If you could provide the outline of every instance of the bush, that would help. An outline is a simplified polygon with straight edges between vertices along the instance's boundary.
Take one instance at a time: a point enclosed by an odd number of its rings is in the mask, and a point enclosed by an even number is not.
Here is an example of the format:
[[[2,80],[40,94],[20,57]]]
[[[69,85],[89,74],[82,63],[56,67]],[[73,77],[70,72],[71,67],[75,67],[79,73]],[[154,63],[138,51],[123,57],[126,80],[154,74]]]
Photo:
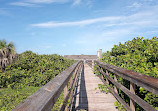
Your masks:
[[[0,90],[0,110],[10,110],[13,108],[25,99],[30,95],[48,82],[56,76],[61,72],[67,68],[75,62],[72,60],[65,59],[64,57],[57,55],[38,55],[30,51],[27,51],[23,53],[18,55],[18,60],[14,63],[13,64],[6,67],[6,71],[2,73],[1,71],[0,76],[0,88],[3,90]]]
[[[153,37],[151,40],[137,37],[130,41],[128,41],[123,44],[119,43],[119,45],[114,45],[114,46],[111,51],[107,51],[107,52],[103,54],[103,57],[101,61],[106,63],[120,67],[125,69],[134,71],[140,73],[157,78],[158,78],[158,39],[157,37]],[[138,86],[136,88],[136,94],[146,101],[154,107],[158,107],[158,96],[155,95],[149,92]],[[129,86],[129,82],[128,82],[123,79],[119,78],[119,82],[125,86]],[[119,91],[119,93],[125,101],[129,101],[126,97],[122,92],[123,91]],[[142,110],[142,108],[140,108],[137,104],[137,109],[135,110]]]

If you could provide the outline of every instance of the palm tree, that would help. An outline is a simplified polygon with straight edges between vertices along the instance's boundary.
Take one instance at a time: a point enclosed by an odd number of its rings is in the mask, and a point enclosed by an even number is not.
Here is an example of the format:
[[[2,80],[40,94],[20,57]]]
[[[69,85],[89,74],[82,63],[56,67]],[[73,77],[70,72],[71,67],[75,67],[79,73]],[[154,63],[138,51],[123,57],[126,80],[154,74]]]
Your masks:
[[[9,64],[12,64],[16,56],[16,53],[13,43],[11,42],[7,44],[8,43],[4,40],[0,40],[0,64],[2,71],[4,71],[6,66]]]

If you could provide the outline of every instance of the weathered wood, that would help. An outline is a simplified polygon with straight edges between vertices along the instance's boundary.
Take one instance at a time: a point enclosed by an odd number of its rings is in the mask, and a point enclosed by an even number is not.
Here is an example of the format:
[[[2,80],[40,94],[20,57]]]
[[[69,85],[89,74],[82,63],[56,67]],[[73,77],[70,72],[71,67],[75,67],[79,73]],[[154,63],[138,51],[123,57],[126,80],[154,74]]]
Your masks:
[[[114,96],[123,106],[127,111],[133,111],[131,109],[121,97],[112,89],[114,88],[109,87],[109,89]]]
[[[127,111],[133,111],[131,109],[121,97],[116,93],[115,92],[110,86],[108,88],[113,95],[123,106]],[[106,81],[101,78],[101,76],[98,77],[102,80],[103,83],[108,85]],[[102,75],[103,75],[103,74],[102,73]]]
[[[76,97],[76,103],[74,103],[75,105],[73,111],[78,111],[82,110],[91,111],[119,111],[115,108],[114,103],[116,100],[111,93],[107,93],[107,94],[103,92],[98,89],[94,89],[98,87],[98,84],[103,84],[103,83],[99,78],[97,75],[93,74],[92,69],[86,64],[84,69],[84,73],[81,74],[79,78],[80,82],[79,80],[77,87],[77,91],[74,96],[75,99]]]
[[[78,65],[78,64],[82,62],[80,61],[79,61],[75,63],[67,69],[58,75],[52,80],[45,85],[37,91],[32,95],[25,100],[25,101],[21,103],[12,110],[13,111],[50,111],[53,106],[57,100],[59,96],[63,90],[64,88],[68,83],[68,80],[69,82],[71,75],[72,77],[73,72]]]
[[[111,81],[116,87],[120,89],[127,95],[132,99],[144,109],[147,111],[156,111],[155,108],[154,108],[151,106],[146,102],[138,96],[129,91],[128,89],[121,84],[113,80],[115,79],[112,78],[104,72],[101,70],[101,73],[105,75],[107,79]]]
[[[80,78],[78,78],[81,72],[77,75],[77,79],[75,84],[74,85],[73,91],[71,92],[70,96],[70,100],[69,104],[68,109],[67,111],[72,111],[72,108],[74,100],[73,96],[75,95],[76,89],[76,84],[78,83],[79,79]],[[83,69],[83,64],[82,67]],[[81,71],[83,70],[82,68]]]
[[[117,83],[117,75],[114,74],[114,79]],[[115,93],[118,93],[117,88],[115,85],[114,88]]]
[[[86,62],[92,69],[92,60],[86,60]]]
[[[104,75],[103,76],[102,74],[101,79],[104,80]],[[103,70],[102,67],[100,70],[104,71]]]
[[[64,89],[64,97],[65,99],[68,92],[68,85],[66,85]]]
[[[81,63],[77,69],[77,71],[74,78],[73,83],[72,83],[70,88],[67,94],[61,107],[59,111],[63,111],[68,109],[65,107],[67,107],[68,99],[69,99],[71,94],[73,93],[73,89],[74,89],[76,83],[77,77],[81,70]]]
[[[68,91],[68,84],[67,84],[64,89],[64,99],[68,98],[67,97]],[[66,111],[67,109],[65,106],[64,109],[61,111]]]
[[[153,93],[154,94],[158,95],[158,79],[153,77],[152,77],[142,74],[135,72],[131,72],[133,71],[123,69],[115,66],[104,63],[103,63],[96,61],[95,61],[98,65],[106,69],[107,69],[115,74],[116,74],[121,77],[125,79],[130,81],[130,82],[134,83],[139,86],[140,86],[149,91]]]
[[[71,77],[70,80],[70,85],[71,85],[73,81],[73,77]]]
[[[131,82],[130,83],[130,92],[134,94],[135,94],[135,84]],[[133,110],[131,111],[135,111],[135,103],[133,99],[130,99],[130,108]]]
[[[110,80],[114,85],[114,91],[110,86],[109,88],[112,93],[117,99],[126,109],[128,111],[135,111],[135,102],[140,105],[140,106],[146,110],[152,111],[156,111],[155,109],[135,94],[135,84],[140,86],[155,94],[158,94],[158,79],[153,78],[142,74],[119,68],[118,67],[107,64],[102,64],[104,63],[97,62],[97,63],[101,68],[100,73],[101,71],[102,77],[101,79],[105,82],[104,79],[104,75],[106,78],[106,82],[108,85]],[[60,110],[63,111],[67,106],[68,99],[71,98],[70,103],[71,104],[73,100],[73,91],[75,90],[75,86],[77,79],[81,66],[82,62],[78,61],[70,67],[57,76],[36,92],[25,100],[25,101],[19,104],[13,111],[50,111],[54,104],[57,100],[62,91],[64,90],[64,95],[65,99],[63,104]],[[130,107],[125,103],[117,93],[117,88],[121,89],[124,93],[130,97]],[[130,81],[130,91],[125,87],[119,83],[117,81],[117,77],[115,76],[119,76]],[[109,76],[108,71],[113,72],[114,74],[114,79]],[[85,91],[81,88],[81,92],[83,96],[85,95]],[[68,85],[68,81],[70,81],[70,88],[68,91],[67,83]],[[91,87],[97,84],[91,83],[90,85]],[[104,72],[102,68],[106,68],[106,73]],[[92,68],[92,63],[89,63]]]
[[[106,77],[106,84],[109,84],[109,81]],[[106,70],[106,74],[109,75],[108,70]]]

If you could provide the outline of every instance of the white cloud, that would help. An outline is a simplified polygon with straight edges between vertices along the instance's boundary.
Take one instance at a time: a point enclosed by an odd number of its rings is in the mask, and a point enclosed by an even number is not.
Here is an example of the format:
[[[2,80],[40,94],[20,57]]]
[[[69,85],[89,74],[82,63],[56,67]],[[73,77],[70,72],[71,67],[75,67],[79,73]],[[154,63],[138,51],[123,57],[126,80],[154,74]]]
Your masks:
[[[132,11],[144,10],[148,10],[148,8],[150,8],[154,6],[158,5],[158,1],[156,0],[140,0],[136,2],[133,2],[133,4],[127,6],[128,9],[126,10]],[[129,9],[130,9],[131,10],[129,10]]]
[[[31,26],[36,27],[43,27],[47,28],[52,27],[67,26],[83,26],[97,23],[102,22],[107,22],[112,21],[119,20],[122,18],[120,17],[103,17],[99,18],[91,19],[78,21],[70,22],[50,22],[35,24],[31,24]]]
[[[158,10],[158,6],[152,6],[146,10],[137,12],[137,13],[126,16],[121,16],[120,19],[113,20],[111,21],[101,22],[98,26],[94,25],[95,29],[91,29],[91,31],[84,34],[79,35],[74,41],[75,41],[75,43],[82,47],[80,48],[83,49],[93,49],[97,48],[96,50],[100,48],[104,48],[105,51],[110,50],[111,47],[113,47],[113,45],[119,43],[117,42],[122,42],[124,43],[125,41],[132,40],[134,36],[135,37],[140,37],[144,36],[145,37],[149,37],[156,36],[156,34],[158,34],[157,28],[158,26],[158,20],[157,22],[158,16],[157,14]],[[98,29],[102,29],[103,30],[98,30]]]
[[[128,27],[135,26],[139,27],[150,26],[156,26],[158,24],[157,20],[158,16],[156,13],[157,13],[157,9],[156,11],[141,12],[127,16],[121,16],[107,17],[103,17],[92,19],[82,20],[78,21],[62,22],[56,22],[54,21],[42,23],[35,24],[31,24],[32,27],[47,28],[55,27],[72,26],[83,26],[95,24],[100,24],[102,28],[103,27],[120,26],[130,26]]]
[[[22,6],[29,7],[36,7],[40,5],[40,4],[44,4],[57,3],[64,3],[70,1],[68,0],[20,0],[22,1],[14,2],[10,3],[10,5]]]
[[[29,7],[37,7],[38,5],[32,3],[22,2],[12,2],[14,3],[10,3],[10,5],[22,6]]]
[[[86,7],[90,8],[94,5],[93,4],[92,0],[73,0],[72,6],[77,6],[83,4],[81,5],[86,5]]]
[[[131,15],[122,17],[121,20],[117,21],[115,21],[112,23],[107,24],[107,23],[103,25],[107,27],[120,26],[125,26],[138,28],[142,27],[146,28],[144,27],[158,27],[158,21],[157,23],[158,15],[155,13],[157,13],[157,9],[155,10],[149,11],[136,13]]]
[[[92,0],[87,0],[86,3],[86,4],[90,9],[93,5],[93,4]]]
[[[59,3],[63,3],[69,1],[67,0],[27,0],[28,2],[33,3],[56,3],[54,2]]]
[[[154,0],[144,0],[142,1],[148,2],[152,2]]]
[[[22,1],[11,2],[10,5],[22,6],[29,7],[36,7],[42,4],[46,4],[57,3],[61,3],[62,4],[63,3],[72,2],[72,6],[76,6],[82,4],[83,4],[89,7],[92,7],[92,0],[84,0],[86,1],[82,0],[20,0]]]
[[[108,27],[115,26],[121,26],[130,25],[134,25],[139,26],[140,24],[140,26],[144,25],[142,26],[147,25],[149,25],[153,22],[151,21],[138,21],[136,22],[126,22],[113,24],[106,24],[104,25]]]
[[[75,6],[80,4],[82,0],[74,0],[72,6]]]
[[[53,27],[61,27],[66,26],[64,27],[77,26],[84,26],[91,25],[91,27],[81,27],[81,30],[86,30],[81,34],[77,34],[77,37],[74,37],[74,39],[72,41],[75,45],[80,46],[77,50],[82,50],[79,52],[86,53],[88,49],[90,53],[91,52],[94,52],[89,50],[96,50],[104,47],[104,50],[110,50],[111,47],[119,42],[121,42],[131,40],[135,37],[140,36],[140,37],[149,35],[150,36],[156,35],[157,33],[158,21],[158,16],[157,14],[158,10],[158,6],[153,6],[145,10],[132,14],[123,16],[103,17],[92,19],[80,20],[76,21],[62,22],[54,22],[56,21],[42,23],[36,24],[31,24],[32,27],[50,28]],[[152,28],[155,27],[157,28]],[[151,31],[154,30],[156,31]]]
[[[135,2],[131,5],[126,7],[133,8],[139,8],[144,4],[141,3]]]

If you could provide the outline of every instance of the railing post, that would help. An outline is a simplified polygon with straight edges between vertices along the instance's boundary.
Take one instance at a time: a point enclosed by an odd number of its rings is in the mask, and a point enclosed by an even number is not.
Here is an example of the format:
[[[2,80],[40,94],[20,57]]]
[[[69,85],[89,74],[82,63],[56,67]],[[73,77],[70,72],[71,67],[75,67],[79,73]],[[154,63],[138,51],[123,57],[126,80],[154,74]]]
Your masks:
[[[68,93],[68,84],[67,84],[64,89],[64,99],[65,99]],[[67,110],[67,105],[65,108],[65,111]]]
[[[92,60],[92,69],[94,69],[94,60]]]
[[[70,87],[73,81],[73,77],[71,75],[70,82]]]
[[[72,86],[73,87],[72,83],[73,85],[73,77],[71,75],[70,82],[70,88]],[[73,88],[71,93],[70,91],[70,97],[72,97],[73,92]],[[67,106],[65,111],[69,108]]]
[[[101,79],[104,80],[104,76],[101,72]],[[101,66],[101,71],[102,73],[103,69]]]
[[[76,72],[77,72],[77,69],[78,65],[75,70],[73,72],[72,77],[73,75],[73,80],[74,80]]]
[[[106,79],[106,84],[109,84],[109,82],[107,78]],[[106,74],[109,75],[107,68],[106,70]]]
[[[115,93],[118,93],[117,88],[114,84],[114,89]],[[117,83],[117,75],[114,74],[114,79]]]
[[[135,111],[135,103],[130,97],[130,107],[132,111]],[[130,83],[130,93],[131,91],[134,95],[135,93],[135,84],[131,82]]]
[[[66,98],[68,91],[68,85],[66,85],[64,89],[64,98]]]

